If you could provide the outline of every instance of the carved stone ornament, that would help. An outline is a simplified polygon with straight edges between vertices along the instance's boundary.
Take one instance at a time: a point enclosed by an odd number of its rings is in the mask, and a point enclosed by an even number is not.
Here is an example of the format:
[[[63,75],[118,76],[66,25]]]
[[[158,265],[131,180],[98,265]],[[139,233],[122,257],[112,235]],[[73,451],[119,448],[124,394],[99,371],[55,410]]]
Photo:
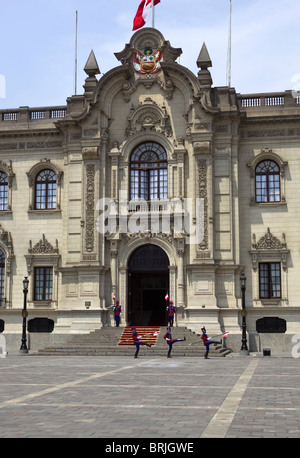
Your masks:
[[[31,239],[29,242],[29,247],[28,252],[31,254],[57,254],[59,253],[58,244],[58,240],[56,240],[56,245],[54,248],[53,245],[49,243],[45,236],[45,234],[43,234],[41,240],[33,247],[32,248],[32,243]]]
[[[83,147],[82,150],[82,154],[83,160],[88,160],[97,159],[98,157],[98,147]]]
[[[209,154],[211,150],[211,145],[209,141],[204,141],[206,142],[195,142],[193,143],[194,153],[197,154]]]
[[[149,231],[148,232],[128,233],[123,235],[123,239],[126,244],[130,241],[138,239],[144,240],[146,242],[151,243],[151,239],[159,239],[165,241],[166,241],[170,244],[173,244],[174,240],[174,238],[173,233],[162,233],[164,232],[157,233],[153,233]]]
[[[30,275],[32,271],[34,266],[38,266],[42,265],[53,266],[55,273],[57,270],[59,265],[59,261],[60,257],[58,246],[58,241],[57,239],[54,247],[46,238],[44,233],[41,240],[33,246],[32,241],[29,241],[29,246],[28,253],[29,254],[25,255],[28,273]]]
[[[85,252],[90,253],[94,252],[95,246],[95,214],[94,216],[95,208],[95,175],[96,171],[95,164],[87,164],[86,171],[86,206],[85,237]]]
[[[12,161],[8,162],[10,163],[8,164],[0,160],[0,171],[2,171],[7,175],[8,181],[8,188],[11,188],[12,186],[12,179],[13,179],[15,175],[12,168]]]
[[[254,271],[257,271],[258,263],[264,261],[269,262],[276,259],[282,263],[283,270],[287,270],[287,256],[290,252],[287,248],[286,237],[284,233],[282,235],[282,242],[270,232],[270,228],[268,228],[267,233],[256,242],[256,236],[257,235],[253,234],[252,239],[252,250],[249,252],[252,256],[252,266]]]
[[[131,112],[128,118],[128,125],[125,133],[126,139],[133,135],[143,132],[150,131],[164,135],[167,137],[172,137],[173,133],[169,117],[167,110],[165,106],[160,107],[149,97],[145,99],[144,103],[141,103],[139,107],[132,107]]]
[[[132,37],[129,44],[126,44],[124,50],[115,54],[116,58],[124,65],[130,62],[133,66],[137,63],[139,64],[142,57],[144,57],[145,66],[141,66],[143,72],[147,71],[153,72],[157,67],[157,61],[174,62],[182,53],[181,48],[173,48],[168,40],[167,42],[161,33],[157,29],[151,28],[144,28],[135,33]],[[138,65],[137,70],[140,70],[140,65]],[[135,62],[137,58],[138,62]]]
[[[9,274],[11,270],[11,263],[15,256],[14,255],[13,243],[12,240],[11,233],[4,230],[2,226],[0,224],[0,248],[5,254],[6,261],[5,264],[6,273]]]
[[[200,158],[196,156],[196,160],[198,176],[198,197],[203,199],[204,205],[204,224],[203,231],[204,235],[203,240],[200,244],[197,245],[197,252],[196,257],[202,259],[207,257],[202,255],[204,251],[208,250],[208,203],[207,180],[207,161]],[[209,254],[207,258],[211,255]]]

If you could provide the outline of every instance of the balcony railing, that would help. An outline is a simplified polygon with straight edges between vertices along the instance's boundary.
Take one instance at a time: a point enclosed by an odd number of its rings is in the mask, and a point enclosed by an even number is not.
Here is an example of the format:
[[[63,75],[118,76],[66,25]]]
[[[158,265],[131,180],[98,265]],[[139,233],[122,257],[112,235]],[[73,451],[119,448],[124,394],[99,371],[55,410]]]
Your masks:
[[[252,94],[246,95],[242,94],[238,94],[237,96],[239,108],[243,111],[244,110],[267,109],[268,107],[275,108],[273,107],[284,108],[291,108],[293,107],[298,108],[298,105],[300,105],[300,96],[299,92],[291,91],[287,91],[282,93],[272,93]]]
[[[16,123],[40,121],[47,120],[64,118],[66,116],[67,112],[66,106],[57,106],[52,107],[44,107],[38,108],[20,107],[19,109],[9,110],[0,110],[0,122],[12,122]]]

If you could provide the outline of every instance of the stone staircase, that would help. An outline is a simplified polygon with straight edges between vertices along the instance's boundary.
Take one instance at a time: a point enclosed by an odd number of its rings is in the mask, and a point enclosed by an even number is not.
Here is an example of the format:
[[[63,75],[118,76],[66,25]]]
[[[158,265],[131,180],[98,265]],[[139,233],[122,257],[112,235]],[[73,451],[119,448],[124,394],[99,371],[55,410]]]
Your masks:
[[[34,354],[40,356],[134,356],[135,350],[134,344],[129,340],[126,345],[123,333],[129,329],[115,327],[113,328],[104,328],[96,330],[88,334],[77,334],[67,337],[65,343],[59,346],[49,347],[39,350]],[[186,341],[173,344],[172,357],[178,357],[186,356],[191,357],[204,357],[205,349],[201,341],[201,337],[185,327],[174,327],[171,332],[173,339],[181,339],[186,337]],[[158,328],[158,335],[155,339],[155,343],[151,342],[149,338],[142,338],[146,341],[153,344],[151,348],[142,346],[140,348],[139,357],[146,356],[146,357],[157,356],[167,356],[168,350],[168,346],[163,337],[166,332],[166,326]],[[209,357],[223,357],[229,354],[231,351],[219,344],[210,346]],[[122,341],[121,345],[118,344]]]

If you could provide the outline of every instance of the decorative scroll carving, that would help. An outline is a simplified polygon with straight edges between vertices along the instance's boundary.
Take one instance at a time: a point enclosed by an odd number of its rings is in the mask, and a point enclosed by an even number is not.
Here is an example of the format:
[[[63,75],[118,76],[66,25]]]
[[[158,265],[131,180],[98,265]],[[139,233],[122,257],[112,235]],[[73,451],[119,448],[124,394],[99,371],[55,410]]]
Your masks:
[[[252,248],[255,249],[261,250],[280,249],[286,248],[286,244],[285,235],[283,232],[283,243],[270,232],[270,228],[268,228],[266,234],[262,237],[260,239],[256,245],[256,237],[254,233],[253,235],[253,239]]]
[[[29,243],[29,247],[28,252],[31,254],[57,254],[59,253],[58,244],[58,240],[56,240],[56,247],[54,248],[52,244],[49,243],[45,236],[45,234],[43,234],[41,239],[33,248],[32,246],[32,242],[30,239]]]
[[[4,163],[6,162],[0,161],[0,170],[5,172],[7,176],[8,180],[8,188],[11,188],[12,186],[12,179],[13,179],[15,175],[12,168],[12,161],[9,162],[9,164]]]
[[[32,242],[33,241],[29,240],[29,246],[28,253],[29,254],[25,255],[27,266],[28,274],[30,275],[34,267],[40,265],[52,265],[55,273],[57,273],[59,262],[60,257],[58,245],[58,240],[56,240],[55,247],[48,241],[44,233],[41,240],[33,246]]]
[[[204,236],[203,240],[197,247],[198,252],[196,255],[197,258],[203,258],[202,252],[208,249],[208,206],[207,183],[207,161],[196,157],[197,168],[198,176],[198,197],[204,199]],[[200,252],[199,254],[199,250],[201,250]]]
[[[139,239],[143,239],[146,243],[150,243],[152,238],[156,239],[160,239],[166,241],[172,245],[174,241],[173,230],[171,234],[161,232],[159,233],[153,233],[149,231],[148,232],[128,233],[123,235],[123,240],[124,238],[125,243],[127,243],[132,240]]]
[[[5,252],[6,258],[6,273],[10,275],[11,267],[11,263],[15,256],[14,255],[13,243],[12,240],[11,233],[4,230],[2,226],[0,224],[0,249],[1,249]]]
[[[95,247],[94,235],[95,227],[95,213],[94,215],[95,209],[95,164],[87,164],[86,171],[87,180],[86,185],[86,226],[85,239],[85,252],[89,253],[93,252]]]
[[[137,133],[151,131],[165,135],[167,137],[172,137],[173,133],[168,113],[165,106],[159,107],[157,105],[151,98],[148,98],[137,108],[132,107],[130,116],[128,118],[128,125],[125,134],[127,138]]]
[[[282,235],[282,242],[270,232],[270,228],[268,228],[267,233],[256,242],[256,236],[257,235],[253,234],[252,239],[252,250],[249,252],[252,256],[252,266],[254,271],[256,271],[258,266],[258,262],[265,260],[265,261],[277,259],[281,261],[283,270],[287,270],[287,255],[289,254],[289,250],[287,248],[286,237],[284,233]]]

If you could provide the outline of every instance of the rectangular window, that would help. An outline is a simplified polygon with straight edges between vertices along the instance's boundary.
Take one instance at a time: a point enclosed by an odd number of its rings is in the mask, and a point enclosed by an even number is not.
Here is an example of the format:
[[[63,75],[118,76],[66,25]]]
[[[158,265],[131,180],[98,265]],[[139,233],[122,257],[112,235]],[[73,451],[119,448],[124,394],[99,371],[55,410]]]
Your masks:
[[[35,277],[34,300],[39,301],[48,300],[48,301],[52,300],[53,277],[53,267],[35,267]]]
[[[7,210],[8,198],[8,185],[6,184],[0,184],[0,211],[5,211]]]
[[[56,184],[55,182],[51,183],[45,183],[41,182],[43,183],[37,183],[36,186],[36,209],[41,209],[39,210],[48,209],[56,209]]]
[[[281,267],[280,263],[259,263],[259,278],[260,294],[260,298],[263,299],[281,298]]]

